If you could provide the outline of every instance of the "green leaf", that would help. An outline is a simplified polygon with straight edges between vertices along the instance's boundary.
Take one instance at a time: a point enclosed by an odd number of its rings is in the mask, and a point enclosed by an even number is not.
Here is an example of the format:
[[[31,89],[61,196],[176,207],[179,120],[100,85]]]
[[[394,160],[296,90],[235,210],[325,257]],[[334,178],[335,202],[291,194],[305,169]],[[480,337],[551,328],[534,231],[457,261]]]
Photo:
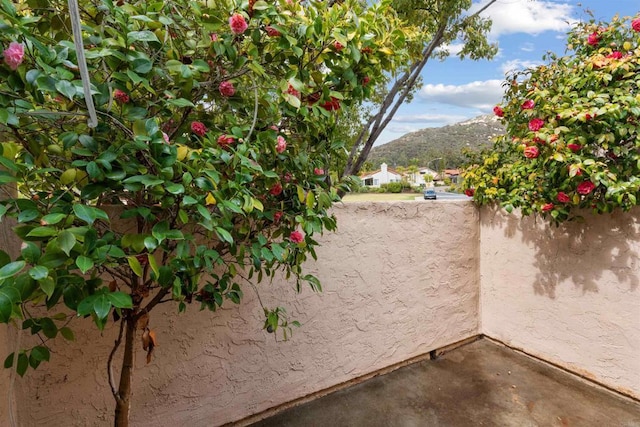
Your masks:
[[[48,277],[49,271],[47,267],[41,266],[35,266],[29,270],[29,275],[35,280],[40,280],[45,278]]]
[[[182,98],[177,98],[179,99],[169,99],[166,103],[179,107],[195,107],[195,105],[190,101],[186,99]]]
[[[0,323],[6,323],[10,320],[13,310],[13,306],[20,301],[20,294],[18,290],[12,287],[5,286],[0,288]]]
[[[108,215],[103,210],[93,207],[80,204],[75,204],[73,207],[73,211],[78,218],[86,222],[91,225],[98,219],[102,219],[108,221],[109,219]]]
[[[158,279],[159,275],[159,270],[157,262],[153,254],[149,253],[147,256],[149,265],[155,275],[156,280]]]
[[[83,274],[85,274],[92,268],[93,268],[94,264],[93,260],[91,258],[84,256],[80,255],[76,260],[76,264],[77,266]]]
[[[139,41],[156,42],[160,42],[156,36],[153,32],[146,30],[142,31],[137,31],[129,32],[127,35],[128,44],[131,44],[132,42]]]
[[[76,96],[77,90],[75,86],[70,82],[65,80],[59,80],[55,85],[56,90],[66,97],[67,98],[71,100]]]
[[[40,214],[37,210],[33,210],[29,209],[31,210],[25,210],[21,212],[20,213],[17,218],[18,222],[21,223],[27,222],[32,220],[38,217]]]
[[[234,241],[232,236],[228,231],[221,227],[216,227],[215,229],[216,233],[221,240],[231,244],[233,244]]]
[[[58,236],[57,240],[59,245],[63,252],[69,256],[71,251],[76,243],[76,239],[74,234],[67,230],[63,230]]]
[[[129,256],[127,257],[128,263],[129,265],[132,270],[138,277],[142,277],[143,275],[143,270],[141,265],[137,258],[134,256]]]
[[[70,341],[74,341],[75,339],[73,331],[69,328],[65,326],[59,329],[60,334],[67,340]]]
[[[27,235],[27,237],[50,237],[58,234],[58,230],[52,227],[42,226],[40,227],[36,227],[31,230]]]
[[[16,371],[22,378],[28,369],[29,363],[28,359],[25,353],[21,352],[18,357],[17,368],[16,366]]]
[[[111,305],[118,308],[123,308],[128,309],[133,308],[132,300],[130,295],[123,292],[117,291],[115,292],[111,292],[106,295]]]
[[[108,315],[111,308],[111,303],[109,298],[106,294],[97,295],[97,296],[94,302],[93,307],[95,313],[98,319],[105,319]]]
[[[7,278],[13,276],[24,268],[26,264],[25,261],[14,261],[0,268],[0,281]]]
[[[9,368],[13,367],[14,359],[14,353],[10,353],[6,358],[3,365],[5,369],[9,369]]]
[[[36,360],[41,361],[49,361],[50,359],[50,353],[48,349],[46,347],[42,346],[35,346],[31,351],[31,356],[35,358]]]
[[[57,334],[58,330],[58,329],[55,324],[51,319],[47,317],[44,317],[40,319],[40,326],[42,327],[42,331],[45,336],[49,338],[55,338]]]
[[[67,215],[62,213],[51,213],[53,214],[49,214],[42,217],[41,222],[46,225],[54,225],[58,223],[63,219],[67,217]]]
[[[46,277],[44,278],[39,280],[38,282],[39,286],[42,290],[47,296],[49,299],[52,296],[55,290],[55,284],[54,280],[50,277]]]

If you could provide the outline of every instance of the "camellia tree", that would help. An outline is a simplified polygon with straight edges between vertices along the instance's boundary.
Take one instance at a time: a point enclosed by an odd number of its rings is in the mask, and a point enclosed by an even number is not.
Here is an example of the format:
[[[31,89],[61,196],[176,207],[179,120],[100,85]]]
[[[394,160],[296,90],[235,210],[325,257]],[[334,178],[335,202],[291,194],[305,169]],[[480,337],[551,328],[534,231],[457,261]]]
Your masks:
[[[109,322],[119,323],[119,335],[107,361],[109,381],[116,404],[115,425],[128,425],[134,352],[141,342],[149,360],[157,340],[151,327],[152,311],[158,304],[174,302],[180,312],[192,302],[215,312],[227,300],[240,303],[243,283],[256,283],[279,272],[319,291],[318,279],[303,272],[302,265],[309,255],[315,257],[313,235],[336,227],[336,220],[328,211],[345,182],[331,183],[327,166],[334,156],[345,156],[344,146],[326,137],[342,107],[359,104],[371,95],[367,82],[380,78],[406,60],[406,44],[411,31],[398,20],[386,1],[369,4],[348,0],[339,3],[276,1],[122,1],[0,0],[0,66],[1,216],[12,221],[22,246],[12,253],[0,251],[0,322],[13,324],[41,338],[38,344],[9,355],[4,364],[22,374],[50,358],[48,342],[58,336],[73,341],[72,319],[89,316],[101,330]],[[265,330],[290,332],[291,323],[282,308],[265,308]],[[118,381],[111,366],[121,356]]]
[[[640,18],[615,18],[609,23],[580,23],[569,33],[568,48],[573,55],[561,57],[552,56],[548,64],[514,74],[509,80],[503,104],[493,109],[506,126],[506,134],[497,139],[494,146],[485,152],[480,162],[468,168],[464,173],[466,192],[481,204],[499,202],[508,212],[518,207],[524,215],[538,213],[555,223],[574,218],[576,209],[590,209],[597,213],[610,212],[617,208],[628,210],[637,205],[640,194],[640,98],[638,83],[640,72]]]

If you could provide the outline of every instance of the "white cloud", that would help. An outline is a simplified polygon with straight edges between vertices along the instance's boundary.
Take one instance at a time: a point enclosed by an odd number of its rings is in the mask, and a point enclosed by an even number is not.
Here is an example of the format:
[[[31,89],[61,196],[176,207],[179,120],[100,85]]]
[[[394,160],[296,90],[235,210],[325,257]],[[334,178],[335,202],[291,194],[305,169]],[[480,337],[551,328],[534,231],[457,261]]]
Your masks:
[[[542,0],[535,1],[527,0],[512,0],[508,2],[496,2],[483,12],[482,16],[491,18],[493,22],[491,33],[491,38],[496,39],[502,35],[518,33],[537,34],[547,31],[565,32],[569,30],[571,24],[577,21],[572,16],[575,7],[568,3],[560,3]],[[482,0],[470,8],[470,13],[475,12],[490,0]]]
[[[422,87],[417,96],[423,100],[462,107],[475,108],[485,112],[490,111],[502,98],[504,91],[502,86],[503,80],[496,80],[476,81],[461,85],[428,84]]]
[[[507,75],[513,72],[535,67],[542,65],[542,62],[538,61],[523,60],[517,59],[513,59],[515,60],[510,60],[505,62],[501,64],[500,68],[503,74]]]
[[[520,46],[521,51],[530,52],[534,51],[534,47],[533,43],[527,42]]]

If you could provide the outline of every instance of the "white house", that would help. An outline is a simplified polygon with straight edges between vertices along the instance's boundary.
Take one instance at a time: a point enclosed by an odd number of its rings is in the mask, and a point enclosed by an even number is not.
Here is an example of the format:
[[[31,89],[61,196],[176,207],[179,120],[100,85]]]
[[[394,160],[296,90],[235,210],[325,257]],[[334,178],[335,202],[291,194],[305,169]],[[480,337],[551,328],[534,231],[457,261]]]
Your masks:
[[[426,186],[432,185],[439,173],[429,168],[420,168],[415,175],[415,180],[414,185],[428,185]],[[425,180],[425,176],[431,175],[431,179]]]
[[[392,169],[389,169],[386,163],[381,163],[381,169],[374,172],[359,176],[363,182],[365,186],[375,187],[379,187],[383,184],[387,184],[393,182],[400,182],[402,179],[402,175]]]

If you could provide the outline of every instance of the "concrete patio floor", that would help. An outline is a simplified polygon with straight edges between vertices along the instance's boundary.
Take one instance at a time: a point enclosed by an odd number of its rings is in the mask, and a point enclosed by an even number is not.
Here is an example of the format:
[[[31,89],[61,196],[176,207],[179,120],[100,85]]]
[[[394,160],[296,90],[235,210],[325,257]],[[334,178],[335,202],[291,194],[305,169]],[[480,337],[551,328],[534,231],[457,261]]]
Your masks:
[[[424,360],[338,391],[304,404],[286,410],[252,425],[256,427],[367,426],[455,426],[593,426],[640,427],[640,403],[617,395],[549,365],[533,359],[487,339],[482,339],[453,350],[434,360]]]

